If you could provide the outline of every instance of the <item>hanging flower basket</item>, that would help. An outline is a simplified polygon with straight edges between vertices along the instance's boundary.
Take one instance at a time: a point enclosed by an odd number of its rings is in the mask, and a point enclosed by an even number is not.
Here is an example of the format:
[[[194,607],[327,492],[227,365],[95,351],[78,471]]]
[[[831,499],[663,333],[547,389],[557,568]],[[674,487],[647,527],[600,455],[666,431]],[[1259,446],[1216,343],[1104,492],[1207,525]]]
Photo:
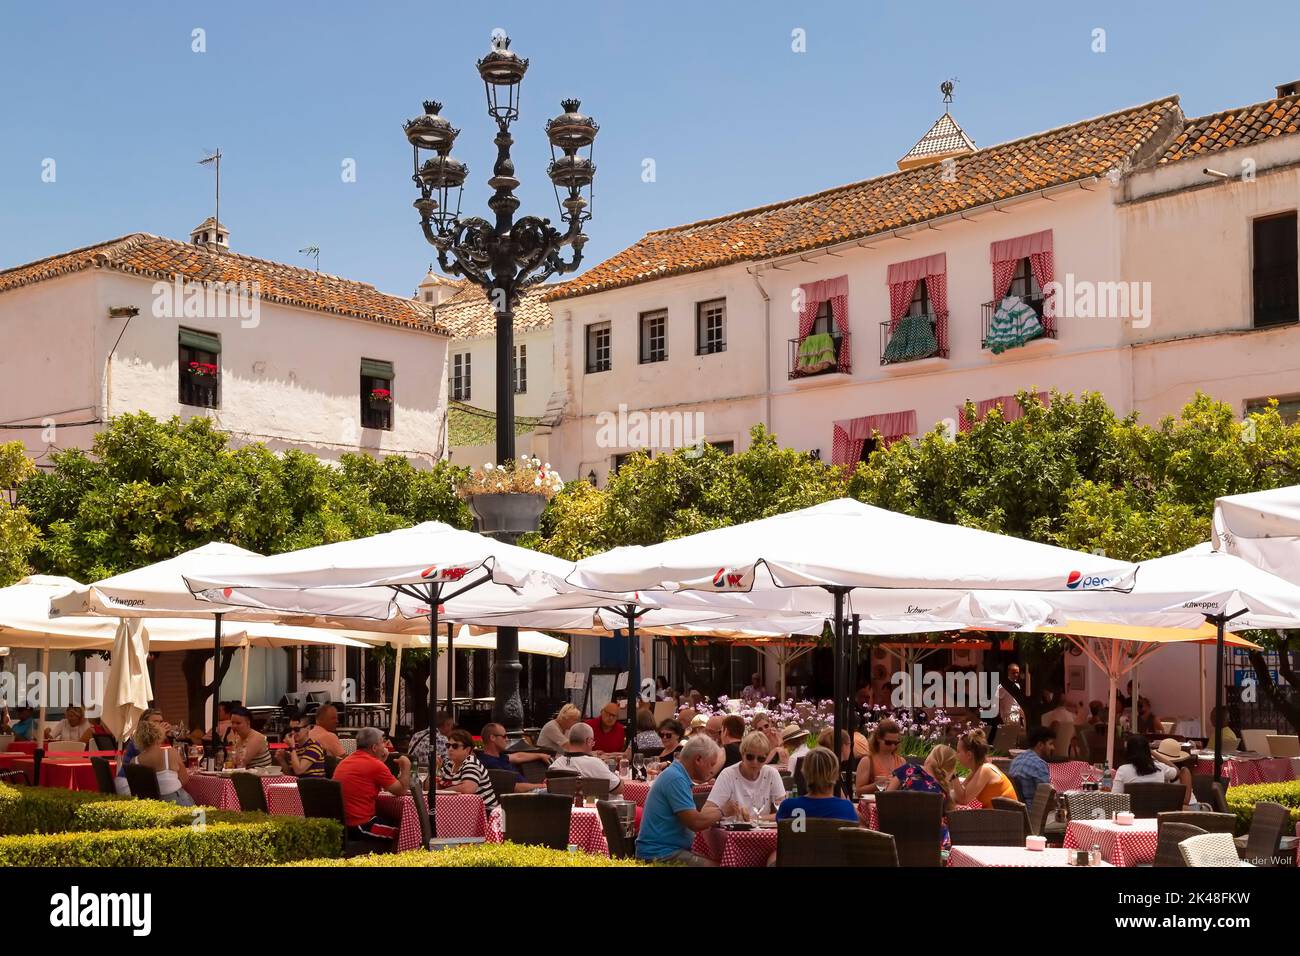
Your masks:
[[[217,364],[194,361],[190,361],[187,369],[188,373],[196,377],[204,378],[217,376],[219,372]]]
[[[563,488],[563,480],[549,465],[536,458],[527,458],[500,465],[487,463],[480,469],[474,469],[457,488],[458,494],[465,499],[477,521],[479,531],[489,534],[515,535],[537,530],[541,515],[550,499]]]

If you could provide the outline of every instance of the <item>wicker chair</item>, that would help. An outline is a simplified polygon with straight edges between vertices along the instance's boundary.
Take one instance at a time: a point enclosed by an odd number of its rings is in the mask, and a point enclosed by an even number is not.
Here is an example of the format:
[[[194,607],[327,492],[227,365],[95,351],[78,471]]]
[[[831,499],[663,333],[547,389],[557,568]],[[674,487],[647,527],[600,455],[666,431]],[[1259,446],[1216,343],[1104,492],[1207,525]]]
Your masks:
[[[1121,811],[1130,810],[1130,797],[1128,793],[1118,794],[1102,791],[1067,791],[1063,796],[1070,820],[1106,819]]]
[[[1189,837],[1177,845],[1187,867],[1214,867],[1247,866],[1252,864],[1240,861],[1237,857],[1235,843],[1230,835],[1222,833],[1208,833]]]
[[[96,779],[99,792],[107,794],[116,794],[116,789],[112,765],[106,758],[95,756],[90,759]]]
[[[514,793],[518,777],[513,771],[501,769],[489,769],[488,774],[494,792],[498,800],[505,795]]]
[[[259,811],[265,813],[269,812],[261,779],[258,775],[246,772],[232,773],[230,779],[235,791],[242,812]]]
[[[958,810],[948,815],[948,827],[953,845],[996,846],[1016,847],[1024,845],[1024,812],[996,809],[979,809],[975,810]]]
[[[500,799],[506,821],[504,839],[509,842],[540,845],[555,849],[566,849],[569,842],[571,813],[573,806],[571,798],[549,793],[533,793],[529,794],[509,794]]]
[[[547,764],[543,761],[528,761],[519,765],[525,781],[531,783],[541,783],[545,781],[547,770]]]
[[[1006,811],[1017,813],[1023,817],[1023,829],[1022,838],[1029,835],[1033,832],[1029,811],[1025,804],[1019,801],[1004,797],[996,797],[991,800],[993,810]]]
[[[1197,802],[1210,806],[1213,812],[1220,813],[1227,813],[1231,812],[1227,806],[1225,794],[1227,789],[1227,782],[1221,779],[1217,780],[1204,774],[1192,773],[1193,794]]]
[[[1181,811],[1159,812],[1157,819],[1159,828],[1171,823],[1187,824],[1197,827],[1206,832],[1225,832],[1231,834],[1235,833],[1237,819],[1235,815],[1200,811]]]
[[[1239,838],[1235,844],[1241,851],[1241,857],[1255,866],[1265,867],[1278,865],[1282,840],[1290,826],[1289,812],[1287,808],[1274,802],[1260,802],[1255,806],[1249,831],[1245,838]]]
[[[126,777],[130,793],[138,799],[161,799],[161,795],[156,772],[150,768],[136,764],[129,764],[126,769]]]
[[[1184,867],[1188,865],[1184,860],[1179,848],[1183,840],[1210,832],[1189,823],[1169,822],[1161,819],[1158,826],[1158,840],[1153,866],[1158,867]]]
[[[900,867],[936,867],[941,865],[941,833],[944,799],[942,794],[898,790],[877,794],[876,802],[879,831],[894,836]]]
[[[1186,794],[1186,787],[1180,783],[1134,782],[1125,786],[1125,794],[1130,797],[1130,809],[1137,818],[1156,818],[1160,813],[1180,811],[1183,807]]]
[[[845,826],[842,820],[815,818],[804,818],[799,820],[788,819],[778,822],[776,867],[837,867],[848,866],[843,848],[844,841],[840,832]]]
[[[1029,810],[1030,834],[1047,836],[1047,822],[1056,801],[1056,792],[1050,784],[1039,783],[1036,788],[1033,802]]]
[[[596,806],[602,829],[608,846],[610,858],[629,858],[635,856],[635,838],[626,836],[617,811],[612,802],[605,800],[597,800]]]
[[[1018,747],[1023,735],[1023,729],[1019,724],[1011,723],[1004,723],[999,725],[994,737],[991,749],[999,753],[1008,753],[1013,749]]]
[[[345,819],[341,784],[330,779],[303,777],[298,779],[298,787],[305,817],[337,820],[342,828],[343,838],[343,855],[347,857],[379,852],[391,852],[396,849],[397,840],[380,840],[350,835]]]
[[[894,838],[889,834],[858,827],[842,827],[839,832],[846,865],[851,866],[880,867],[899,867],[899,860]]]

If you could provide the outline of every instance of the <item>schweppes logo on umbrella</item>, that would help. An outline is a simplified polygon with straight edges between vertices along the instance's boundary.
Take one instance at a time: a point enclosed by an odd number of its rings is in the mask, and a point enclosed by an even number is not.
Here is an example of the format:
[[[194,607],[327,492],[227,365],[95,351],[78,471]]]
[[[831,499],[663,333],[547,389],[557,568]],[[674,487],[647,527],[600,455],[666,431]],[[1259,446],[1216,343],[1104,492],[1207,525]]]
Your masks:
[[[446,567],[432,566],[421,572],[421,578],[437,582],[449,582],[460,581],[471,569],[467,567],[448,566]]]
[[[712,578],[712,586],[719,590],[746,590],[749,586],[749,572],[737,569],[724,567],[717,570]]]

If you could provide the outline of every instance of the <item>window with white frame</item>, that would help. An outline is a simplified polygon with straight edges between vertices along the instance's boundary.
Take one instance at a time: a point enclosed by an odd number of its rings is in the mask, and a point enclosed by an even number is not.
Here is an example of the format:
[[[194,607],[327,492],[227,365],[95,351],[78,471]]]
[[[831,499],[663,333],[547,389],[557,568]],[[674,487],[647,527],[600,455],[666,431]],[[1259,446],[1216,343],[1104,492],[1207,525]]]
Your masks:
[[[452,400],[467,402],[471,399],[471,353],[465,352],[452,355],[452,370],[450,391]]]
[[[526,342],[514,345],[514,394],[525,394],[527,390],[527,347]]]
[[[666,361],[667,357],[666,338],[666,325],[667,313],[664,309],[640,314],[640,362],[643,364]]]
[[[586,328],[586,373],[593,373],[609,371],[612,365],[611,358],[611,326],[609,321],[590,324]]]
[[[696,303],[697,355],[718,353],[726,350],[726,299],[719,299]]]

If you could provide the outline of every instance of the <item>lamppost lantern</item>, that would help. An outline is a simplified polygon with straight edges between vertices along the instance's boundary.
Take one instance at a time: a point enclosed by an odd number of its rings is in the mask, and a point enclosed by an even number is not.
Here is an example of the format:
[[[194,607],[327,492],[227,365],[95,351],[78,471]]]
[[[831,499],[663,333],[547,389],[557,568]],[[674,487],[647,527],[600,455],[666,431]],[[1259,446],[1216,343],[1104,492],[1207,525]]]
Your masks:
[[[521,82],[530,62],[509,49],[510,39],[504,35],[493,36],[491,51],[475,64],[485,86],[489,114],[504,128],[519,116],[519,99]]]
[[[520,203],[514,192],[520,185],[511,156],[510,124],[519,118],[520,86],[530,62],[509,49],[510,39],[501,33],[493,37],[492,49],[475,64],[485,89],[488,112],[498,126],[493,142],[498,152],[487,184],[493,191],[487,202],[493,218],[460,215],[461,194],[469,169],[450,154],[459,132],[441,115],[441,103],[425,101],[423,114],[403,125],[414,155],[412,178],[420,194],[414,203],[425,239],[436,249],[440,269],[446,276],[461,277],[482,290],[495,314],[496,463],[515,460],[514,367],[513,317],[523,293],[556,275],[577,271],[586,239],[582,226],[591,219],[590,198],[595,172],[591,153],[598,125],[578,111],[581,102],[574,98],[562,102],[563,113],[545,124],[552,157],[546,174],[553,183],[564,229],[557,229],[547,217],[515,215]],[[522,726],[522,709],[518,692],[519,665],[516,628],[498,628],[494,720],[514,731]]]
[[[593,119],[579,113],[580,101],[576,99],[565,99],[561,104],[564,113],[546,123],[546,133],[552,149],[552,159],[547,172],[556,190],[557,200],[562,210],[561,217],[564,222],[580,224],[590,219],[589,200],[596,169],[592,159],[593,146],[599,126]],[[568,198],[559,201],[560,189],[568,190]],[[588,198],[584,199],[581,192],[585,188],[588,192]],[[556,157],[557,150],[562,154]]]

